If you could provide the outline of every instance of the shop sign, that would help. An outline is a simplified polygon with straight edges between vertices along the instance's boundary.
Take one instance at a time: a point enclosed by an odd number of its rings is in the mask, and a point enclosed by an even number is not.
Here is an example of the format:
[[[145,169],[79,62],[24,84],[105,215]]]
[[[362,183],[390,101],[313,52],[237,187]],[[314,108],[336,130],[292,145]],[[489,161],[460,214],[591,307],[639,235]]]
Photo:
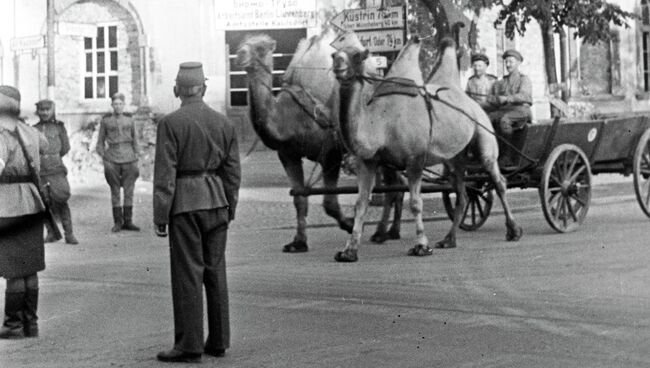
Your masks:
[[[265,29],[292,28],[308,28],[316,26],[317,18],[317,0],[221,0],[216,10],[216,15],[217,29],[232,30]]]

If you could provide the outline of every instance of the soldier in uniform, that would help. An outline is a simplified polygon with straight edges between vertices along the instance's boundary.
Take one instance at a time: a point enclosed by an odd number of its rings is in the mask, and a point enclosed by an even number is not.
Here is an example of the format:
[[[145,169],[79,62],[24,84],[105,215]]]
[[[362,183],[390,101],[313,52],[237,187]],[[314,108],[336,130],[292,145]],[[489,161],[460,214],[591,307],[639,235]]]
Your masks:
[[[188,62],[180,65],[173,93],[182,100],[181,107],[163,118],[158,125],[154,171],[154,195],[153,199],[155,231],[158,236],[166,236],[169,229],[174,327],[175,332],[173,349],[161,352],[157,355],[158,360],[169,362],[193,362],[200,361],[202,353],[218,357],[223,356],[230,343],[229,310],[226,276],[225,250],[229,222],[234,219],[241,177],[239,154],[235,128],[227,118],[206,105],[203,101],[206,85],[201,62]],[[203,285],[207,299],[208,337],[204,343],[203,318]]]
[[[521,143],[519,138],[524,135],[525,130],[532,121],[531,109],[532,103],[532,83],[530,79],[519,71],[519,67],[523,59],[522,55],[513,48],[504,52],[503,57],[508,74],[494,84],[488,101],[494,106],[495,110],[488,114],[498,133],[517,148]],[[502,145],[500,158],[503,165],[513,164],[514,154],[508,145]]]
[[[62,158],[70,149],[68,135],[63,123],[55,118],[55,102],[45,99],[36,103],[37,114],[41,120],[35,126],[48,140],[47,149],[41,153],[41,169],[40,173],[41,183],[44,187],[42,191],[48,198],[51,210],[61,222],[64,230],[66,244],[79,244],[73,233],[71,214],[68,201],[71,195],[69,183],[67,179],[67,169],[63,163]],[[56,242],[49,226],[45,226],[48,230],[45,242]]]
[[[125,99],[124,94],[117,93],[112,96],[112,103],[113,113],[105,115],[101,120],[96,150],[103,160],[105,177],[111,191],[111,197],[114,225],[111,231],[116,232],[123,230],[140,231],[139,227],[135,226],[132,221],[133,211],[133,199],[135,182],[139,175],[138,160],[139,152],[135,124],[130,114],[124,113]],[[124,192],[124,204],[121,203],[121,191],[122,187]]]
[[[477,53],[472,55],[471,60],[472,67],[474,71],[474,75],[468,80],[466,87],[466,93],[480,105],[486,111],[493,111],[493,105],[488,102],[488,96],[491,94],[493,85],[496,81],[497,77],[486,72],[489,65],[489,59],[484,53]]]
[[[0,333],[0,339],[31,337],[38,336],[37,314],[39,287],[37,272],[45,269],[43,228],[45,205],[38,191],[38,183],[33,180],[40,170],[40,161],[39,152],[47,146],[46,138],[34,128],[29,126],[19,119],[20,107],[20,92],[12,86],[0,86],[0,276],[6,279],[4,318]]]

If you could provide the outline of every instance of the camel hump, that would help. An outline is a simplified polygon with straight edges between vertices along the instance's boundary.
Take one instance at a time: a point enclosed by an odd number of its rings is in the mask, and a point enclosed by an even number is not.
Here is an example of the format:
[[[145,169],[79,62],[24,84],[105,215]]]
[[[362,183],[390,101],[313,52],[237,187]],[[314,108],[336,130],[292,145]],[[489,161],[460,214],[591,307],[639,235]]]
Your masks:
[[[443,37],[440,43],[440,47],[439,48],[441,52],[450,47],[456,48],[456,43],[454,39],[448,36],[444,37]]]

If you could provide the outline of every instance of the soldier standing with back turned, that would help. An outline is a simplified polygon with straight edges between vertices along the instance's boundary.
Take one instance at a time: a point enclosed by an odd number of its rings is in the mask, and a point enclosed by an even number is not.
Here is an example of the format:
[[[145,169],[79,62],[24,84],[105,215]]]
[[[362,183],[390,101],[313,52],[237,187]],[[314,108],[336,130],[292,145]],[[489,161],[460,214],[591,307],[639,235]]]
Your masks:
[[[171,277],[174,321],[174,344],[172,349],[158,353],[157,359],[166,362],[199,362],[203,353],[217,357],[223,356],[230,343],[229,308],[226,275],[225,250],[229,223],[234,219],[241,176],[239,153],[235,127],[227,118],[204,103],[203,98],[206,88],[201,62],[181,63],[173,93],[182,101],[180,108],[166,116],[158,123],[154,173],[154,221],[157,236],[166,236],[168,225],[171,265]],[[203,319],[203,286],[207,301],[208,337],[204,342]]]

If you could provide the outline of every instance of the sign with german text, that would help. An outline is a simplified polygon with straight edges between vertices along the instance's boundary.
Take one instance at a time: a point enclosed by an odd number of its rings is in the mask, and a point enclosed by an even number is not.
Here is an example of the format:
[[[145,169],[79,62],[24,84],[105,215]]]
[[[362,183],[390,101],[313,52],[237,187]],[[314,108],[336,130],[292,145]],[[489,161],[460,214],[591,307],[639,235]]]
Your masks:
[[[10,46],[12,51],[28,50],[35,49],[44,48],[45,44],[44,35],[35,35],[31,36],[12,38]]]
[[[368,49],[369,51],[374,53],[378,52],[399,51],[405,44],[404,31],[400,29],[394,29],[392,30],[381,30],[357,32],[357,36],[362,45]]]
[[[378,8],[348,9],[339,13],[329,21],[338,27],[350,31],[395,28],[405,28],[404,13],[404,7],[400,6],[394,6],[396,7]]]
[[[216,9],[216,29],[229,30],[276,29],[283,28],[308,28],[316,26],[317,16],[317,0],[220,0]]]

